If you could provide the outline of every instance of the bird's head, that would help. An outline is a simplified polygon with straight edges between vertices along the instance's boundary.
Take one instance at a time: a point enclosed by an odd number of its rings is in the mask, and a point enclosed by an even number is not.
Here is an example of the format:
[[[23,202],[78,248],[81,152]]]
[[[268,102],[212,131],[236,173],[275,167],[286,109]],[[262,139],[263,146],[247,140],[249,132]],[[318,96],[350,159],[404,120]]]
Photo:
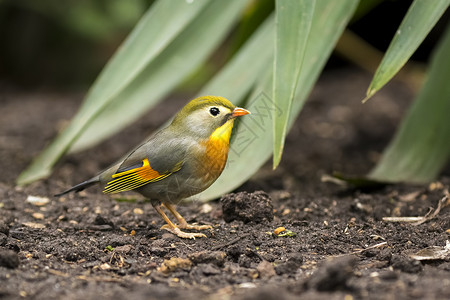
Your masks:
[[[224,97],[214,96],[202,96],[191,101],[177,114],[172,122],[171,126],[173,126],[178,130],[186,134],[192,135],[201,139],[205,139],[215,135],[227,134],[229,138],[233,124],[235,118],[243,115],[250,114],[249,110],[237,107]]]

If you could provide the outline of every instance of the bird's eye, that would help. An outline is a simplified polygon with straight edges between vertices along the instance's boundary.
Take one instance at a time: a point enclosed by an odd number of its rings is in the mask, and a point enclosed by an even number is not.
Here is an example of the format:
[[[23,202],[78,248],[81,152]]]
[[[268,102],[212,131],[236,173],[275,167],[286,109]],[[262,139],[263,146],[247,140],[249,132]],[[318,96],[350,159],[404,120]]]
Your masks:
[[[211,115],[216,116],[220,113],[220,110],[216,107],[211,107],[209,111]]]

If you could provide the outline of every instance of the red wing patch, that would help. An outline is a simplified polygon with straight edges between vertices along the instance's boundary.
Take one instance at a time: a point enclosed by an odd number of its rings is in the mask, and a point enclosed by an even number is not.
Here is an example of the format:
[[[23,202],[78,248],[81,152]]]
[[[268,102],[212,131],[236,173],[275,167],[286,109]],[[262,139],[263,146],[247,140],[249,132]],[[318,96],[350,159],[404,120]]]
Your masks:
[[[173,173],[177,171],[181,168],[181,164],[177,165],[175,169],[169,172],[161,174],[155,170],[152,169],[149,162],[147,158],[142,161],[142,166],[121,172],[112,175],[113,180],[109,181],[105,187],[103,193],[112,194],[135,189],[143,186],[149,183],[159,181],[169,176]]]

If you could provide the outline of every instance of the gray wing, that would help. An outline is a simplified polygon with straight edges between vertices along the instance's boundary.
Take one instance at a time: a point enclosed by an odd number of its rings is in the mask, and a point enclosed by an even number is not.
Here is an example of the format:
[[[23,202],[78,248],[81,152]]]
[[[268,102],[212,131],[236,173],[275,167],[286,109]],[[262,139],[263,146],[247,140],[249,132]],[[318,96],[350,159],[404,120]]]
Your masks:
[[[109,174],[105,181],[108,181],[104,191],[106,193],[115,193],[135,189],[149,183],[159,181],[180,170],[183,166],[190,143],[186,139],[178,137],[167,130],[163,130],[138,147],[125,158],[115,170],[115,172]]]
[[[148,159],[149,162],[152,169],[160,173],[164,173],[171,172],[184,162],[187,151],[191,143],[186,143],[186,140],[173,134],[168,130],[163,130],[155,135],[144,143],[139,146],[122,161],[116,171],[116,173],[127,171],[142,164],[143,159]]]

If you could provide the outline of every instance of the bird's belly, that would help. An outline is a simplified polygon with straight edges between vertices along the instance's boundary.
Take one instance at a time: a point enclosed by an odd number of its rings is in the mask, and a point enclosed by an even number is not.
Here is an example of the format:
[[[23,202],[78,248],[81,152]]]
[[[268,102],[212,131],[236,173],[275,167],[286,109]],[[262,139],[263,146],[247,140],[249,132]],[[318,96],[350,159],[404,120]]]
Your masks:
[[[176,204],[185,198],[188,198],[201,192],[211,185],[213,182],[205,182],[204,178],[193,176],[187,172],[180,171],[158,182],[150,183],[135,190],[149,199]]]

